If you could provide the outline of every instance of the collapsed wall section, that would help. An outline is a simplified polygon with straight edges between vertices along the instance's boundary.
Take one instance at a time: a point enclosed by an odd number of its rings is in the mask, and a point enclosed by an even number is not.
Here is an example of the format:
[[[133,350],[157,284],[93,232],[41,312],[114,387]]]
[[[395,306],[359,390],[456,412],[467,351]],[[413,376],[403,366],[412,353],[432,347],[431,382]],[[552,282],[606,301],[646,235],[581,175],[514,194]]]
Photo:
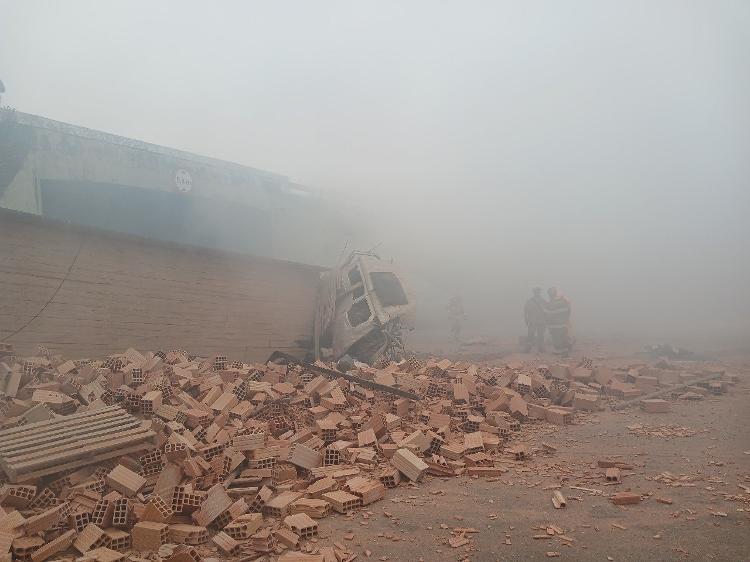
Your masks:
[[[320,267],[199,248],[75,226],[23,213],[0,210],[0,339],[12,343],[20,353],[35,353],[37,344],[68,356],[100,356],[132,346],[167,350],[182,348],[204,355],[220,353],[242,361],[265,360],[274,349],[302,355],[311,341],[315,300]],[[18,334],[10,335],[28,323]]]

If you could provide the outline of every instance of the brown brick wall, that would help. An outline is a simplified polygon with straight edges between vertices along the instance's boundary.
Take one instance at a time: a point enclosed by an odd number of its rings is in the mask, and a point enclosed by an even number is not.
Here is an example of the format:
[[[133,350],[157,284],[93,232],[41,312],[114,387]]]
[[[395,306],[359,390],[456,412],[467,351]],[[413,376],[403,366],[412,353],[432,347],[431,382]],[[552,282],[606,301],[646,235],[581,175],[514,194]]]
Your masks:
[[[246,361],[264,360],[276,348],[297,354],[302,352],[300,342],[311,339],[316,287],[320,269],[312,266],[190,247],[79,227],[0,209],[0,341],[44,308],[81,248],[77,260],[55,298],[26,329],[9,339],[20,353],[34,353],[38,344],[70,357],[96,356],[123,351],[131,346],[143,351],[181,348],[200,355],[218,353]]]

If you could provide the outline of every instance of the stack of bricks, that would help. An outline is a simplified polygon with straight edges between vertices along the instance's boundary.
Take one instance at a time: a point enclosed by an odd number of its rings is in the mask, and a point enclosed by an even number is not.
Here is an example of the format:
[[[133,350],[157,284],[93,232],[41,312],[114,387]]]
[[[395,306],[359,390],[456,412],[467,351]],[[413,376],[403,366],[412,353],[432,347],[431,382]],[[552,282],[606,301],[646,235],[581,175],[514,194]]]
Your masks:
[[[131,532],[132,542],[132,546],[134,550],[143,551],[158,551],[160,546],[169,542],[169,524],[149,521],[141,521],[134,525]]]
[[[288,514],[289,506],[295,501],[302,497],[302,493],[290,491],[283,491],[264,504],[262,512],[264,516],[281,519]]]
[[[107,474],[105,481],[109,487],[127,497],[131,497],[137,494],[146,483],[146,478],[120,464],[119,464]]]
[[[349,491],[360,499],[360,504],[363,506],[368,505],[377,501],[384,499],[385,495],[385,487],[383,483],[378,480],[363,478],[355,484],[346,484]]]
[[[170,542],[177,544],[200,545],[206,543],[209,539],[209,533],[207,528],[205,527],[194,525],[177,523],[169,526],[169,532]]]
[[[109,538],[103,530],[93,523],[89,523],[77,536],[73,542],[73,546],[82,554],[85,554],[89,550],[103,546],[107,546],[109,543]]]
[[[341,490],[336,490],[338,491],[329,492],[322,495],[322,499],[326,501],[331,505],[332,509],[340,513],[345,514],[362,506],[361,498],[357,496]]]
[[[227,556],[236,556],[240,550],[241,546],[239,542],[230,536],[225,531],[221,531],[212,537],[212,542],[216,545],[221,553]]]
[[[284,520],[284,524],[301,538],[306,539],[312,538],[318,535],[318,524],[310,517],[307,514],[301,513],[287,516]]]
[[[301,498],[293,502],[289,507],[289,513],[294,514],[303,513],[313,518],[319,519],[327,517],[331,511],[331,504],[325,500],[313,498]]]
[[[258,531],[263,523],[263,516],[259,513],[249,513],[238,517],[224,527],[223,529],[229,536],[238,541],[245,541],[247,540]]]
[[[394,454],[391,460],[392,465],[402,474],[412,481],[419,482],[426,473],[429,468],[425,462],[419,458],[412,452],[406,449],[399,449]]]
[[[361,379],[404,386],[421,394],[418,402],[300,367],[272,364],[246,364],[221,356],[200,359],[180,350],[143,353],[132,349],[101,360],[81,362],[46,356],[21,360],[6,352],[0,383],[7,399],[0,401],[0,459],[15,447],[19,427],[31,428],[57,420],[62,424],[53,435],[65,440],[53,451],[61,457],[60,469],[42,474],[5,473],[0,493],[4,530],[0,532],[0,551],[31,562],[82,555],[101,562],[113,562],[133,551],[152,554],[170,542],[165,559],[171,562],[202,562],[201,552],[212,550],[219,559],[248,553],[277,555],[298,549],[317,554],[318,521],[336,512],[346,514],[383,499],[391,488],[420,482],[429,475],[498,477],[509,470],[508,463],[528,463],[533,451],[520,443],[509,444],[527,418],[560,425],[570,423],[580,410],[597,411],[606,400],[631,397],[661,386],[666,374],[648,366],[621,371],[593,365],[530,365],[480,366],[446,360],[421,363],[414,359],[377,368],[357,365]],[[75,442],[79,424],[68,437],[65,425],[72,415],[93,416],[86,431],[103,433],[124,419],[129,425],[125,432],[142,432],[146,426],[152,438],[113,457],[92,457],[69,468],[63,461]],[[724,392],[735,382],[729,376],[714,384],[693,388],[706,394]],[[645,412],[668,412],[669,401],[654,399],[640,402]],[[611,497],[617,505],[641,501],[636,494],[620,494]],[[620,481],[620,467],[606,466],[605,478],[614,484]],[[135,418],[113,413],[96,417],[117,405],[128,409]]]

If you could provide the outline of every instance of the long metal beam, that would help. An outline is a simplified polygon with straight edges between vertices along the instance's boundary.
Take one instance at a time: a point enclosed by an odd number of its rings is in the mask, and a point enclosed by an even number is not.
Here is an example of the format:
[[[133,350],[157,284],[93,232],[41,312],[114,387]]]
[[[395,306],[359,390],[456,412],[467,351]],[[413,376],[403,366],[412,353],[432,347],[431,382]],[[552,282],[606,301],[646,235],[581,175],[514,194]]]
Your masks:
[[[268,362],[274,362],[279,359],[284,359],[287,363],[296,364],[316,373],[332,379],[342,378],[359,385],[371,389],[395,395],[413,400],[420,400],[421,398],[416,394],[394,387],[377,383],[352,375],[306,362],[286,353],[280,351],[276,351],[269,357]]]
[[[686,383],[675,384],[655,392],[612,405],[610,409],[617,410],[626,408],[639,403],[644,400],[653,399],[668,393],[673,392],[687,388],[687,387],[711,381],[722,376],[722,374],[716,373],[702,378],[698,378]]]

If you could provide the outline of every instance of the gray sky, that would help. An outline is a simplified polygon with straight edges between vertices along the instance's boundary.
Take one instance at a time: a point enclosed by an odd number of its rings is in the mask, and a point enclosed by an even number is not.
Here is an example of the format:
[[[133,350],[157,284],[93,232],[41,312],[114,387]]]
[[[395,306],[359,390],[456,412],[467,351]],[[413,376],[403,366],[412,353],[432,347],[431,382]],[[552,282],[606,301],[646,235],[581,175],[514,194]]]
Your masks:
[[[392,215],[378,218],[375,236],[385,252],[408,264],[425,296],[428,318],[439,319],[446,294],[463,293],[475,330],[510,335],[520,331],[520,307],[531,285],[558,285],[573,299],[579,332],[587,335],[638,334],[679,343],[697,337],[750,342],[750,229],[747,218],[750,207],[750,5],[748,1],[394,2],[45,2],[0,0],[0,78],[6,83],[5,103],[27,112],[276,171],[304,184],[337,191],[344,200],[388,209]]]

